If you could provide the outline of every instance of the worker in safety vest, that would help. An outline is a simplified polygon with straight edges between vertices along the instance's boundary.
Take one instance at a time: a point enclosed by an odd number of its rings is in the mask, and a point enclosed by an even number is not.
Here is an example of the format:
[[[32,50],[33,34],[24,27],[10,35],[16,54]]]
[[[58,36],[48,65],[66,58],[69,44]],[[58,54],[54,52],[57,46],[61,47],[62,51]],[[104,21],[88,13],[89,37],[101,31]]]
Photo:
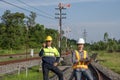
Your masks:
[[[52,44],[52,37],[51,36],[47,36],[46,41],[46,47],[41,49],[40,53],[39,54],[40,57],[42,57],[42,64],[43,76],[43,80],[49,80],[48,73],[49,75],[49,70],[50,70],[56,74],[57,74],[57,75],[59,78],[59,80],[63,80],[63,74],[61,70],[57,67],[58,63],[59,63],[60,55],[57,49],[56,48],[51,46]]]
[[[88,79],[86,80],[93,80],[92,74],[91,73],[89,69],[88,68],[88,64],[87,63],[89,59],[88,60],[88,56],[87,51],[84,50],[84,46],[85,42],[83,38],[79,38],[78,42],[77,40],[77,45],[78,49],[73,51],[72,54],[72,56],[73,68],[74,72],[75,80],[83,80],[81,79],[83,75]]]

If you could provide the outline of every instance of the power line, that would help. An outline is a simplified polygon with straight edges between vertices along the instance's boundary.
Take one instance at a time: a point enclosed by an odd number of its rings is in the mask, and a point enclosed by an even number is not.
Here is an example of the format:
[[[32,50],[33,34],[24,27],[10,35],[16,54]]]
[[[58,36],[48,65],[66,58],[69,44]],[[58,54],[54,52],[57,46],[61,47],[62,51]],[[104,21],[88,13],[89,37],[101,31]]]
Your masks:
[[[1,1],[5,3],[13,6],[26,11],[28,12],[32,12],[31,11],[26,9],[13,4],[3,0],[0,0]]]
[[[5,3],[13,6],[23,10],[29,12],[33,12],[33,11],[26,9],[16,5],[11,3],[4,0],[0,0],[1,1]],[[50,17],[40,14],[35,13],[39,16],[44,17],[45,17],[49,19],[53,20],[55,19]]]
[[[50,15],[50,14],[43,11],[30,5],[20,0],[16,0],[19,2],[23,4],[36,10],[47,15],[54,17],[55,16]]]

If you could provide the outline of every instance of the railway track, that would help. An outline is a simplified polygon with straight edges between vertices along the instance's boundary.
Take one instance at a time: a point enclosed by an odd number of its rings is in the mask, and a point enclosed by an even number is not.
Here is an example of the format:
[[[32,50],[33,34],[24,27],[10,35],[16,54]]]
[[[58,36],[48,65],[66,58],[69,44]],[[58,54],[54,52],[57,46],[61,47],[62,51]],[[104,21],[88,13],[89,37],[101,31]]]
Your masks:
[[[89,67],[93,75],[94,80],[112,80],[102,72],[92,65],[90,63]]]
[[[0,59],[9,58],[17,58],[26,57],[30,57],[31,56],[30,53],[25,54],[27,53],[23,53],[21,54],[12,54],[0,55]],[[35,52],[34,57],[37,57],[39,55],[36,53]]]
[[[89,67],[91,71],[93,76],[93,80],[113,80],[111,79],[105,75],[103,75],[105,74],[101,72],[93,66],[91,64]],[[73,71],[71,67],[66,67],[63,71],[64,76],[64,80],[75,80],[74,76],[73,75]],[[51,77],[50,80],[58,80],[57,76],[55,75]],[[84,77],[82,77],[82,80],[88,80]],[[72,76],[72,77],[71,78],[71,76]]]
[[[34,57],[36,58],[31,58],[19,60],[10,61],[0,62],[0,73],[3,74],[9,73],[13,71],[18,70],[18,67],[31,67],[36,65],[40,65],[40,61],[41,61],[40,57]],[[94,66],[90,64],[89,67],[93,75],[94,79],[95,80],[113,80],[111,79],[98,69]],[[68,67],[63,70],[63,71],[65,78],[65,80],[69,80],[72,73],[72,68],[70,67]],[[58,77],[54,76],[49,80],[57,80],[57,78]],[[82,79],[85,80],[85,79],[86,78]],[[72,80],[74,80],[73,78]]]
[[[27,53],[23,53],[21,54],[12,54],[0,55],[0,61],[2,59],[15,58],[23,58],[21,57],[26,58],[26,57],[29,58],[31,57],[30,53],[25,54]],[[38,53],[34,53],[34,56],[32,57],[39,57]],[[60,57],[64,57],[68,55],[63,55]]]
[[[40,56],[36,53],[35,52],[34,56],[30,56],[32,55],[29,53],[27,54],[10,54],[4,55],[0,55],[0,63],[3,62],[10,61],[14,61],[15,59],[15,61],[27,59],[39,57]]]
[[[23,55],[27,55],[24,53],[20,54],[10,54],[0,55],[0,57],[9,56],[16,56]]]
[[[18,60],[14,60],[8,61],[0,62],[0,66],[5,65],[17,63],[29,61],[34,60],[40,60],[40,57],[33,57],[35,58],[30,58]]]
[[[19,60],[14,60],[10,61],[0,62],[0,75],[2,75],[10,73],[17,71],[18,71],[23,68],[29,68],[35,66],[40,65],[41,60],[40,57],[36,57],[34,58],[30,58]]]

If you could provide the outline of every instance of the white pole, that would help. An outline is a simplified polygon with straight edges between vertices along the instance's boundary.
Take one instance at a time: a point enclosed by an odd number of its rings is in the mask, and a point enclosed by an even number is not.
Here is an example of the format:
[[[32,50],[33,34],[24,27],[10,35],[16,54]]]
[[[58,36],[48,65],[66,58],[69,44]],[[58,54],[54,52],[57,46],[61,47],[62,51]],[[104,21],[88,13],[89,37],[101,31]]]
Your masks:
[[[26,65],[26,78],[28,75],[28,69]]]

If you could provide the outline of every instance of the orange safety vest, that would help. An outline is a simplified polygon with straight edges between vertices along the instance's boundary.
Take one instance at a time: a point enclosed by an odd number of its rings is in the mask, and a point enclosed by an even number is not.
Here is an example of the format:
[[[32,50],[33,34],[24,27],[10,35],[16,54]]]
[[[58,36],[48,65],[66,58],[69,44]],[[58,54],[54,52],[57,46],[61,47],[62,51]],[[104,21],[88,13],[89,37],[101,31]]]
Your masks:
[[[88,66],[83,62],[78,62],[73,65],[73,69],[83,68],[84,69],[88,69]],[[78,51],[76,49],[75,52],[76,60],[80,61],[80,55]],[[84,50],[83,55],[84,53],[83,58],[86,59],[87,53],[88,52]]]

